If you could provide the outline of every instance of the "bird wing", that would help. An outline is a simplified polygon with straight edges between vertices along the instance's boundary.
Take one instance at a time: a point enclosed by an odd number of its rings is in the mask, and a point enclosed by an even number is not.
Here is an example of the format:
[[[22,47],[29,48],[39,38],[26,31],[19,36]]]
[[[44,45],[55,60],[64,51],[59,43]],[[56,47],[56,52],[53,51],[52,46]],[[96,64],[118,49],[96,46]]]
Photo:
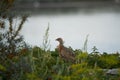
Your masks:
[[[74,52],[70,49],[66,47],[63,48],[66,53],[67,54],[71,56],[75,56]]]
[[[62,57],[68,60],[70,60],[74,61],[75,60],[75,56],[72,50],[68,49],[70,48],[63,47],[60,54],[61,54]]]

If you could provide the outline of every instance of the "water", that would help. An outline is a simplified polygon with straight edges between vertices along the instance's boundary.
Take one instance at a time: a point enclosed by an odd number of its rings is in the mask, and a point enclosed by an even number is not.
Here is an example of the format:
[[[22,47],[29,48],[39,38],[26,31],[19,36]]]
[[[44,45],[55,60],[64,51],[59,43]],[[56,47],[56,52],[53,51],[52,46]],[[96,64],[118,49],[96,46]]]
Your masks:
[[[64,45],[68,47],[69,46],[70,46],[74,49],[82,49],[83,47],[86,36],[89,34],[88,41],[88,51],[91,52],[93,46],[96,46],[100,52],[108,52],[110,53],[120,51],[120,16],[120,12],[112,11],[104,11],[88,12],[90,13],[84,12],[79,11],[75,13],[68,13],[56,14],[58,13],[50,14],[34,15],[30,17],[29,17],[23,28],[22,33],[24,36],[26,42],[34,46],[34,45],[41,46],[42,48],[42,43],[44,34],[49,22],[50,31],[49,29],[49,37],[51,46],[51,50],[54,50],[55,48],[58,44],[59,43],[55,41],[56,38],[61,37],[63,38],[65,43]]]

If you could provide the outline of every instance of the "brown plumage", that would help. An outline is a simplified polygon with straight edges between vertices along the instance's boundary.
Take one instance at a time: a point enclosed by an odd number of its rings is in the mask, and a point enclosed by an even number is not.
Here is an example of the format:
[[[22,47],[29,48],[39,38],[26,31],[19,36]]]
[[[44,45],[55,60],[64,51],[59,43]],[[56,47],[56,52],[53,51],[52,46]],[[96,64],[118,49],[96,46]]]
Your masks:
[[[64,42],[63,42],[62,38],[58,38],[55,40],[59,42],[59,46],[58,44],[57,48],[59,52],[59,56],[65,60],[66,61],[70,61],[74,62],[75,60],[75,55],[73,51],[63,45]]]

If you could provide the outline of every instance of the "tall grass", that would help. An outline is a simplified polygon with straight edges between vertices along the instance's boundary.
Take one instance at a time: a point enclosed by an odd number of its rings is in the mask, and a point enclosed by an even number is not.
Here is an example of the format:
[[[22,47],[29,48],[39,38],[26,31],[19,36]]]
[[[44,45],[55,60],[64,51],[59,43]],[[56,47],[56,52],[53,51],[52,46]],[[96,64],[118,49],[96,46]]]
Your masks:
[[[48,22],[48,26],[43,37],[43,48],[45,51],[50,50],[50,46],[49,33],[49,24]]]

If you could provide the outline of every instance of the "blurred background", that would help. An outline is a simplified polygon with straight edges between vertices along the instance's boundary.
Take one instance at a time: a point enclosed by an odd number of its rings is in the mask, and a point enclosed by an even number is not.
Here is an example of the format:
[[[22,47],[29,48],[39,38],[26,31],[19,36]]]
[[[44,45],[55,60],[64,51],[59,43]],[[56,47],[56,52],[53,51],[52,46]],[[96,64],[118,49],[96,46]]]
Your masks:
[[[87,46],[89,52],[91,52],[94,45],[95,46],[98,48],[99,52],[115,52],[120,51],[120,36],[119,38],[120,32],[120,19],[120,0],[16,0],[13,8],[13,12],[20,14],[29,14],[30,16],[25,24],[22,30],[21,34],[23,34],[26,42],[34,46],[37,45],[37,46],[41,46],[43,41],[43,37],[48,26],[49,26],[50,30],[49,31],[49,36],[51,48],[53,51],[58,44],[55,40],[56,38],[61,37],[63,38],[66,46],[70,46],[74,49],[82,49],[87,35],[89,35],[88,37],[88,41]]]

